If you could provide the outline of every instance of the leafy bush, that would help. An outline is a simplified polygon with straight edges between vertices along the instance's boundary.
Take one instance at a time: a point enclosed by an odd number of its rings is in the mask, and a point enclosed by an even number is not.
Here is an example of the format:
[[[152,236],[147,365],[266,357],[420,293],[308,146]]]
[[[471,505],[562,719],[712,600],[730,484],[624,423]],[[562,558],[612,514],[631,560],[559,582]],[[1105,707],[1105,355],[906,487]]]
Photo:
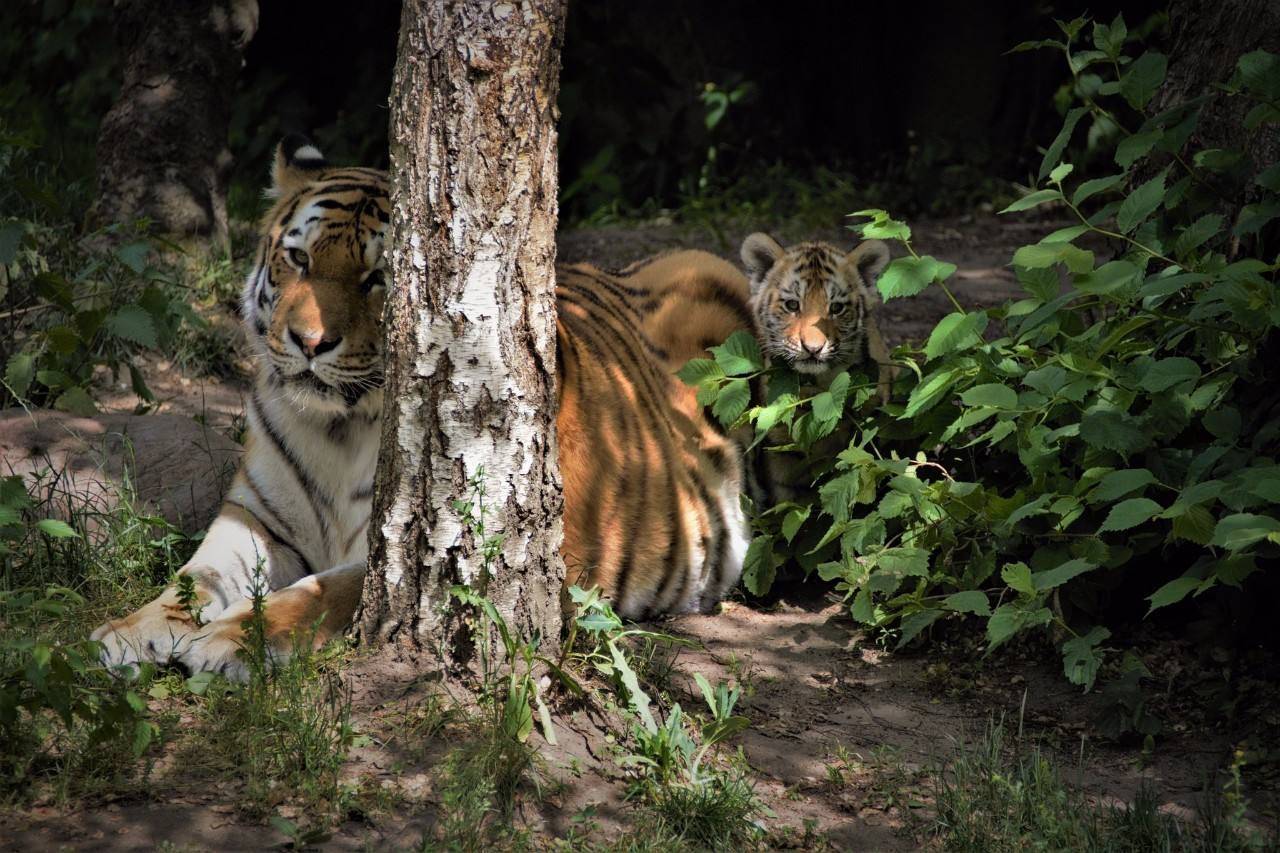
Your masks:
[[[190,367],[221,370],[229,348],[225,335],[218,335],[192,305],[218,292],[223,281],[236,277],[228,262],[185,255],[181,249],[146,238],[147,222],[118,225],[87,235],[78,234],[70,202],[49,182],[32,179],[49,171],[36,144],[27,138],[4,135],[0,127],[0,196],[9,215],[0,219],[0,408],[23,402],[91,416],[96,410],[89,388],[101,368],[114,379],[127,372],[133,391],[146,403],[154,400],[136,360],[140,353],[155,349],[171,354]]]
[[[896,633],[901,646],[949,613],[984,617],[990,649],[1029,629],[1054,626],[1068,679],[1087,688],[1094,684],[1110,629],[1104,624],[1106,592],[1140,570],[1151,612],[1220,586],[1239,587],[1279,553],[1280,468],[1275,463],[1280,415],[1265,383],[1280,312],[1267,225],[1280,214],[1280,165],[1256,173],[1233,151],[1189,151],[1188,140],[1205,105],[1214,97],[1249,99],[1248,128],[1280,122],[1280,59],[1260,51],[1241,57],[1235,74],[1217,91],[1149,116],[1143,112],[1162,80],[1166,61],[1159,54],[1125,55],[1126,26],[1121,19],[1092,27],[1094,49],[1078,49],[1084,20],[1061,24],[1065,38],[1038,43],[1066,54],[1073,74],[1096,74],[1083,105],[1067,113],[1063,130],[1045,152],[1039,173],[1043,186],[1006,208],[1005,214],[1045,207],[1068,214],[1074,222],[1017,251],[1011,261],[1026,296],[1001,308],[969,312],[946,289],[955,266],[915,252],[909,227],[881,210],[860,211],[862,236],[897,241],[907,253],[890,264],[877,284],[884,299],[909,298],[932,286],[943,290],[954,307],[921,346],[900,347],[894,358],[905,368],[892,404],[877,408],[874,380],[855,371],[840,375],[824,390],[802,397],[797,377],[778,367],[769,371],[765,405],[748,408],[747,381],[765,372],[756,343],[742,335],[681,373],[726,424],[754,425],[759,442],[779,428],[788,438],[768,449],[804,453],[811,489],[799,499],[757,511],[743,578],[750,592],[764,593],[781,567],[791,563],[837,584],[857,622]],[[1086,114],[1115,133],[1114,173],[1082,180],[1063,155]],[[1225,202],[1247,191],[1259,198],[1228,222]]]
[[[115,591],[118,561],[93,559],[100,555],[86,533],[85,514],[72,514],[73,526],[61,520],[40,517],[51,509],[50,495],[31,495],[20,476],[0,478],[0,796],[32,794],[36,780],[55,780],[61,794],[88,781],[126,769],[156,737],[160,729],[148,712],[146,694],[155,672],[149,666],[130,673],[112,673],[100,664],[100,645],[87,639],[86,617],[93,618],[95,609],[82,593],[59,583],[72,584],[84,591]],[[119,547],[118,560],[129,560],[140,529],[126,502],[116,520],[119,540],[110,539],[112,548]],[[157,540],[150,536],[148,549],[155,557],[164,552]],[[33,481],[37,493],[42,483]]]

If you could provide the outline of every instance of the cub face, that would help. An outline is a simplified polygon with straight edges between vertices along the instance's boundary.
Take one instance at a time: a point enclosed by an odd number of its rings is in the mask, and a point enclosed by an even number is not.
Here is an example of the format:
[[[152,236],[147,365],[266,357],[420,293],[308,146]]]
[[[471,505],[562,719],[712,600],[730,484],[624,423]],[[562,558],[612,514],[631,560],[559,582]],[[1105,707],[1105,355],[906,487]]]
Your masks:
[[[270,194],[277,200],[265,220],[255,268],[247,280],[243,298],[243,313],[248,332],[259,354],[263,379],[299,410],[332,414],[375,404],[383,383],[381,322],[387,275],[383,247],[390,211],[387,179],[381,171],[357,168],[330,168],[319,151],[302,137],[289,137],[278,147]]]
[[[819,375],[861,362],[866,358],[869,315],[874,299],[875,280],[890,260],[887,246],[879,240],[866,240],[847,253],[827,243],[805,242],[786,249],[767,234],[755,233],[745,239],[740,253],[750,281],[752,305],[765,357],[785,363],[800,374]]]

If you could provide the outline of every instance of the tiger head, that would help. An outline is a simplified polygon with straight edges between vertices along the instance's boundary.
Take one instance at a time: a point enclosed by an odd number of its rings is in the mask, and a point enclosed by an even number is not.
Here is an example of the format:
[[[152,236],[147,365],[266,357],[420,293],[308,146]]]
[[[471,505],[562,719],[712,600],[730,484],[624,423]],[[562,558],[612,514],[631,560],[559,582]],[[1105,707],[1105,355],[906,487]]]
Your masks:
[[[248,334],[260,358],[259,381],[302,413],[310,411],[333,415],[357,409],[378,412],[383,381],[381,322],[387,276],[383,248],[390,211],[387,176],[374,169],[330,167],[319,150],[302,136],[289,136],[277,148],[269,196],[276,200],[263,223],[256,263],[247,280],[242,299],[242,311]]]
[[[750,281],[752,305],[765,357],[781,361],[800,373],[817,375],[863,362],[867,357],[867,317],[874,303],[874,281],[890,260],[887,245],[877,240],[866,240],[846,254],[828,243],[806,242],[785,249],[767,234],[755,233],[745,239],[740,253]]]

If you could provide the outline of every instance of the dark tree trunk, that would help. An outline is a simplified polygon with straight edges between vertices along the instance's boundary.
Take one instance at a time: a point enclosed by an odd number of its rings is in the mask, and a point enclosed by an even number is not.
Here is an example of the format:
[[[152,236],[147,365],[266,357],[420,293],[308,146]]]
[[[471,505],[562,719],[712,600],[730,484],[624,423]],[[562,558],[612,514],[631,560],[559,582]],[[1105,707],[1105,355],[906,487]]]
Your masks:
[[[555,439],[555,364],[554,241],[557,205],[555,110],[565,7],[563,0],[511,2],[405,0],[391,103],[392,224],[391,261],[393,280],[388,302],[386,391],[381,450],[370,529],[370,565],[356,631],[366,641],[395,639],[417,650],[440,651],[448,664],[465,662],[468,652],[458,608],[449,601],[448,588],[461,582],[489,597],[517,633],[555,642],[560,630],[562,500]],[[455,503],[474,499],[473,479],[484,482],[483,537]],[[486,571],[483,539],[502,537]]]
[[[170,235],[209,238],[224,248],[227,244],[226,184],[231,160],[226,141],[231,104],[244,50],[258,26],[258,0],[184,0],[175,3],[156,0],[116,0],[114,26],[124,60],[124,77],[120,96],[102,121],[97,144],[98,196],[89,219],[96,225],[148,218],[156,230]]]
[[[1221,0],[1212,4],[1196,0],[1171,0],[1169,12],[1172,35],[1168,69],[1164,84],[1151,105],[1151,112],[1159,112],[1213,90],[1213,85],[1229,80],[1241,55],[1260,49],[1280,54],[1280,4],[1273,0]],[[1206,104],[1190,143],[1192,150],[1221,148],[1239,150],[1249,158],[1243,196],[1233,200],[1235,209],[1228,211],[1232,220],[1241,206],[1254,200],[1259,188],[1252,186],[1252,178],[1265,168],[1280,161],[1280,128],[1272,123],[1251,131],[1244,128],[1244,118],[1254,103],[1244,98],[1217,97]]]

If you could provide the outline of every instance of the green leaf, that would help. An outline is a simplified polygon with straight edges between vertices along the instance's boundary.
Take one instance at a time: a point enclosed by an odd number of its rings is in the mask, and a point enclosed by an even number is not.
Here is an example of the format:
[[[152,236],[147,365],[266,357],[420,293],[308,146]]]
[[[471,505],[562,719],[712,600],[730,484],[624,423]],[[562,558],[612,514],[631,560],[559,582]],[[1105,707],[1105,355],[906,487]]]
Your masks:
[[[613,639],[609,639],[607,645],[613,664],[619,674],[628,696],[630,706],[639,717],[644,729],[652,735],[659,730],[650,708],[650,699],[640,685],[639,679],[626,658]]]
[[[98,413],[98,409],[89,395],[82,387],[74,386],[60,394],[53,404],[55,409],[84,417],[90,417]]]
[[[1173,518],[1171,534],[1173,538],[1186,540],[1202,546],[1210,545],[1215,530],[1216,518],[1203,506],[1192,505]]]
[[[739,330],[732,334],[723,345],[710,347],[716,362],[728,376],[741,376],[761,371],[764,367],[760,348],[753,334]]]
[[[0,267],[6,267],[14,261],[27,227],[23,222],[11,221],[0,225]]]
[[[6,385],[15,397],[23,398],[29,389],[34,375],[35,359],[28,353],[17,353],[10,358],[6,367],[4,380]]]
[[[127,267],[135,273],[140,275],[145,271],[147,259],[151,246],[146,242],[133,242],[121,246],[115,250],[116,257]]]
[[[726,375],[724,371],[714,360],[698,358],[689,360],[676,374],[686,385],[696,386],[705,380],[722,378]]]
[[[909,419],[931,408],[943,399],[949,390],[960,378],[962,374],[958,368],[951,367],[939,370],[924,378],[910,393],[908,403],[900,417],[904,419]]]
[[[1077,558],[1065,562],[1055,568],[1035,573],[1031,578],[1033,584],[1036,591],[1041,592],[1049,591],[1058,587],[1080,575],[1096,569],[1098,564],[1086,560]]]
[[[1200,217],[1190,225],[1183,229],[1175,241],[1174,246],[1174,254],[1180,257],[1184,257],[1205,243],[1220,231],[1223,225],[1223,217],[1215,212]]]
[[[1181,383],[1198,380],[1201,375],[1201,369],[1197,363],[1186,357],[1171,357],[1162,359],[1154,363],[1141,378],[1140,385],[1143,389],[1151,393],[1159,393]]]
[[[1141,110],[1146,106],[1164,79],[1167,68],[1167,58],[1163,55],[1152,51],[1144,54],[1134,61],[1120,78],[1120,93],[1134,109]]]
[[[1147,498],[1132,498],[1120,502],[1113,507],[1098,532],[1119,531],[1127,530],[1151,520],[1156,514],[1162,511],[1163,507],[1154,501]]]
[[[216,673],[208,671],[202,671],[195,674],[185,680],[185,687],[192,695],[202,696],[206,693],[210,685],[220,678]]]
[[[1049,178],[1052,183],[1059,184],[1072,172],[1074,168],[1072,164],[1068,163],[1062,163],[1050,171]]]
[[[776,578],[776,564],[773,552],[774,538],[768,535],[762,535],[753,539],[749,546],[743,562],[742,580],[744,585],[753,595],[762,596],[768,592]]]
[[[1095,269],[1077,277],[1075,285],[1080,292],[1096,295],[1110,294],[1122,289],[1131,284],[1140,276],[1141,272],[1137,265],[1127,261],[1117,260],[1106,263]]]
[[[1009,587],[1020,593],[1028,595],[1034,595],[1036,588],[1032,579],[1031,569],[1025,563],[1016,562],[1005,565],[1001,572],[1001,578]]]
[[[43,519],[36,522],[36,527],[43,533],[53,538],[78,538],[79,534],[64,521],[53,519]]]
[[[957,270],[954,264],[939,261],[928,255],[919,258],[911,257],[904,257],[893,260],[877,280],[877,287],[884,300],[917,295],[935,281],[945,281]]]
[[[1267,200],[1261,202],[1245,205],[1239,213],[1233,232],[1236,236],[1247,236],[1257,233],[1270,222],[1280,216],[1280,201],[1274,200]]]
[[[729,426],[736,422],[750,403],[750,389],[747,379],[732,379],[724,385],[714,403],[712,411],[722,424]]]
[[[1124,180],[1125,172],[1114,175],[1084,181],[1078,186],[1073,196],[1072,203],[1077,206],[1094,195],[1111,189]]]
[[[1156,610],[1177,603],[1183,599],[1190,593],[1200,586],[1201,582],[1200,578],[1184,576],[1171,581],[1162,586],[1148,598],[1150,605],[1147,615]]]
[[[1280,164],[1276,164],[1266,169],[1257,176],[1255,183],[1260,186],[1275,193],[1280,193]]]
[[[827,390],[816,395],[812,402],[812,410],[814,418],[821,422],[832,422],[838,420],[842,413],[846,395],[850,382],[848,373],[839,373]]]
[[[879,570],[901,577],[927,577],[930,551],[920,548],[899,547],[888,548],[876,554],[876,563]]]
[[[1053,397],[1066,385],[1068,374],[1063,368],[1055,364],[1050,364],[1027,373],[1023,378],[1023,383],[1029,387],[1048,397]]]
[[[914,639],[924,630],[943,615],[944,611],[935,609],[916,611],[902,619],[900,625],[901,634],[896,648],[901,649]]]
[[[856,502],[862,486],[861,474],[856,468],[827,481],[818,489],[822,510],[838,521],[847,521],[850,516],[850,509]]]
[[[986,594],[979,590],[966,590],[949,595],[941,604],[945,609],[956,612],[969,613],[980,616],[987,616],[991,613],[989,600]]]
[[[1127,456],[1147,446],[1150,438],[1131,419],[1119,412],[1104,409],[1087,411],[1083,416],[1080,427],[1080,437],[1092,447],[1116,451]]]
[[[853,217],[869,217],[873,220],[868,223],[855,224],[850,227],[854,230],[859,230],[864,238],[909,241],[911,236],[911,230],[905,223],[891,218],[887,212],[881,209],[866,209],[849,214]]]
[[[1151,215],[1159,206],[1165,194],[1165,182],[1168,168],[1144,183],[1132,192],[1122,203],[1116,216],[1117,226],[1122,233],[1130,233]]]
[[[1067,640],[1062,646],[1064,674],[1071,683],[1082,686],[1088,692],[1093,686],[1102,661],[1096,650],[1099,645],[1111,636],[1111,632],[1105,627],[1095,626],[1085,635]]]
[[[1125,469],[1114,471],[1103,476],[1098,485],[1089,495],[1090,502],[1110,502],[1115,500],[1155,482],[1156,478],[1152,472],[1144,468],[1142,469]]]
[[[1239,550],[1264,539],[1275,541],[1280,538],[1274,535],[1280,532],[1280,522],[1271,517],[1246,513],[1237,513],[1222,518],[1215,528],[1211,544],[1234,551]]]
[[[1064,120],[1064,124],[1062,128],[1046,150],[1039,169],[1037,181],[1043,181],[1053,168],[1060,162],[1062,154],[1066,147],[1075,128],[1083,116],[1089,111],[1082,107],[1070,110]]]
[[[107,318],[104,326],[118,337],[148,348],[157,347],[157,335],[150,313],[135,305],[126,305]]]
[[[1134,134],[1121,141],[1117,146],[1114,161],[1123,168],[1128,168],[1139,159],[1150,152],[1163,136],[1163,130],[1154,130]],[[1123,174],[1115,177],[1122,178]]]
[[[781,531],[788,544],[792,541],[804,522],[810,516],[812,509],[811,504],[793,508],[785,515],[781,524]]]
[[[1011,388],[999,383],[989,383],[966,389],[961,395],[961,400],[967,406],[988,406],[1008,410],[1017,408],[1018,400],[1017,393]]]
[[[1280,57],[1265,50],[1257,50],[1240,56],[1237,65],[1244,86],[1250,91],[1259,95],[1265,100],[1274,101],[1280,100]]]
[[[1127,27],[1121,14],[1117,14],[1110,26],[1096,22],[1093,31],[1093,44],[1108,57],[1115,59],[1119,57],[1128,35]]]
[[[1060,200],[1063,198],[1062,193],[1055,189],[1044,189],[1027,194],[1000,211],[1001,214],[1023,211],[1048,202]]]
[[[1044,268],[1059,263],[1064,263],[1072,273],[1081,274],[1089,272],[1093,267],[1093,253],[1066,242],[1053,242],[1022,246],[1014,253],[1013,265],[1033,269]]]
[[[926,359],[932,359],[958,351],[968,349],[982,342],[982,334],[988,323],[988,315],[982,311],[966,313],[951,313],[944,317],[934,328],[925,346]]]
[[[1052,612],[1047,608],[1042,607],[1034,610],[1029,610],[1014,604],[1005,604],[998,608],[989,619],[987,627],[988,653],[1006,641],[1018,632],[1027,628],[1047,625],[1052,620]]]

